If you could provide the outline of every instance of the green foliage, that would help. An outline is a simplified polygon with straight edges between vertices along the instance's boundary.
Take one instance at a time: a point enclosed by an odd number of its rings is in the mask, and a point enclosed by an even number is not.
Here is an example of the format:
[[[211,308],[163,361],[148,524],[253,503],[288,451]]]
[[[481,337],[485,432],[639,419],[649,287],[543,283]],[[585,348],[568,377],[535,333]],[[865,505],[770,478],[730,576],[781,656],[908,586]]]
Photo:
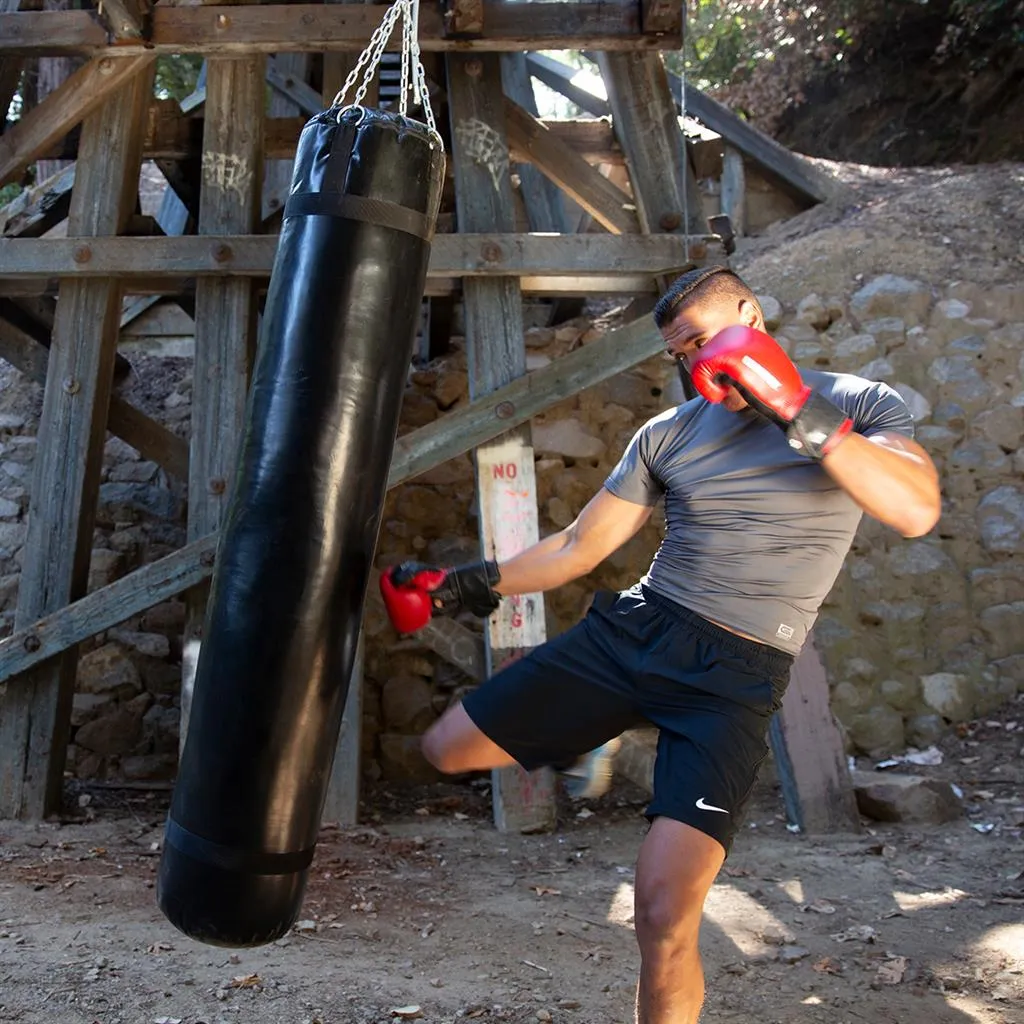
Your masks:
[[[0,189],[0,208],[5,206],[16,198],[23,190],[21,185],[16,183],[10,183]]]
[[[162,55],[157,58],[154,92],[157,98],[162,99],[172,98],[179,101],[194,93],[202,64],[202,56],[198,54],[180,54],[178,55]]]

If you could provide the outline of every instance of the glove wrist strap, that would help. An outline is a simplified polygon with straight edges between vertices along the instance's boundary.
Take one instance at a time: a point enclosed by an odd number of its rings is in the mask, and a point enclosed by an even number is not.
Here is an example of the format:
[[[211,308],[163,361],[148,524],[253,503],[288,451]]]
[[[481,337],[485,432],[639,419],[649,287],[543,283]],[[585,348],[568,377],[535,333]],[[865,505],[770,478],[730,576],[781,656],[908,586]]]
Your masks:
[[[819,461],[852,431],[853,422],[841,409],[829,400],[813,390],[797,415],[785,430],[790,447],[809,458]]]

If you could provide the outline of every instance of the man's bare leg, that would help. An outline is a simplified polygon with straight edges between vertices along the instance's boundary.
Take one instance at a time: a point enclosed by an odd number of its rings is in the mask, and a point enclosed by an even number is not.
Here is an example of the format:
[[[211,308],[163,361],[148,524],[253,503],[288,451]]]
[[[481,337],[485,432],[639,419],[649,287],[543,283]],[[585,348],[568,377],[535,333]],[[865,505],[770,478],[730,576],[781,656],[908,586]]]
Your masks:
[[[696,1024],[704,998],[704,978],[698,946],[699,929],[706,896],[724,861],[724,849],[716,840],[689,826],[671,819],[660,817],[655,819],[641,847],[637,865],[635,895],[635,928],[641,955],[641,969],[637,995],[636,1024]]]
[[[484,734],[473,722],[461,704],[448,709],[423,735],[421,745],[425,758],[440,771],[446,773],[456,773],[505,767],[515,763],[514,759]]]

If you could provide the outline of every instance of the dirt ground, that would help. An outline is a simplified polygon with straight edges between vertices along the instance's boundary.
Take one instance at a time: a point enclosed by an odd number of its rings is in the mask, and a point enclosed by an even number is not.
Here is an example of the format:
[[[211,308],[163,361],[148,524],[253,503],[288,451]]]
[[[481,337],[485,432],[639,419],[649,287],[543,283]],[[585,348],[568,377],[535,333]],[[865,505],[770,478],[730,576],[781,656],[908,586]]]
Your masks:
[[[404,1019],[442,1023],[460,1019],[601,1024],[630,1021],[638,959],[632,928],[633,864],[645,829],[642,792],[620,781],[603,800],[582,807],[565,804],[557,832],[543,835],[501,835],[491,825],[488,778],[481,776],[417,790],[379,786],[365,792],[360,827],[324,826],[299,923],[287,937],[267,947],[234,951],[202,945],[175,931],[156,907],[154,884],[168,793],[75,784],[64,820],[34,826],[0,822],[0,1021],[72,1024],[374,1024]],[[706,1022],[757,1021],[761,1024],[1024,1024],[1024,699],[987,719],[962,725],[941,744],[942,764],[912,771],[954,782],[964,792],[964,818],[938,828],[867,824],[860,834],[811,837],[789,832],[771,775],[762,780],[743,831],[707,904],[702,940],[708,981]]]

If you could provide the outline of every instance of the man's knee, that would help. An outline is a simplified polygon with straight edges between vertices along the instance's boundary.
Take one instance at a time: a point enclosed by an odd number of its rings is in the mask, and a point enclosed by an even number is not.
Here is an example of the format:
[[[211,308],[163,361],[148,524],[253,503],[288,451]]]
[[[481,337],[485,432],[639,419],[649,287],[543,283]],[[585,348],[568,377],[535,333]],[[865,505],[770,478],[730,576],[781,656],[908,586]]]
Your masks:
[[[669,949],[675,955],[680,955],[697,945],[704,893],[686,886],[649,885],[638,887],[635,896],[635,928],[637,939],[642,949],[648,952]]]

